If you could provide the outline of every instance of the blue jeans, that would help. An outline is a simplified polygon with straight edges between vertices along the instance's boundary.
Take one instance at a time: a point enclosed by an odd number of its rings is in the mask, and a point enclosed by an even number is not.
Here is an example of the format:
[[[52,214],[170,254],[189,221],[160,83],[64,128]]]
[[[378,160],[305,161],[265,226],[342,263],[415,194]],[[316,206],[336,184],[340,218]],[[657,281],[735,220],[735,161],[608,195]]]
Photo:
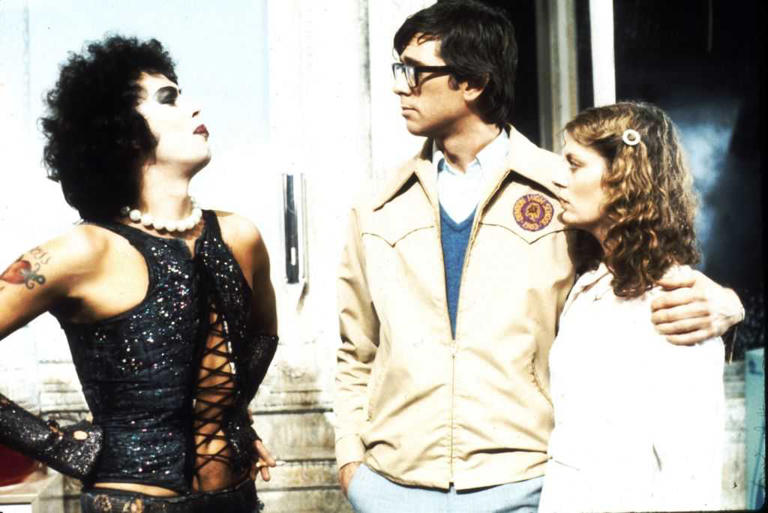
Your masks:
[[[355,513],[536,513],[543,479],[542,477],[476,490],[457,492],[453,486],[448,491],[435,489],[406,486],[395,483],[370,470],[366,465],[360,465],[352,478],[348,491],[348,498]]]

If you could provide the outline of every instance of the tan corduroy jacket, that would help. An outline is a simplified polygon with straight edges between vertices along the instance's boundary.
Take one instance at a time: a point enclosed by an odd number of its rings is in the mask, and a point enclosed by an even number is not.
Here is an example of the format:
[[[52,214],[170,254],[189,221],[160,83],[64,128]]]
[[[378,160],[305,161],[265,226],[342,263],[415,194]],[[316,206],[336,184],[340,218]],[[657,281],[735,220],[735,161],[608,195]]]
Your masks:
[[[550,189],[552,172],[565,164],[563,158],[539,148],[510,127],[510,145],[505,168],[491,170],[479,202],[466,253],[460,287],[455,340],[452,336],[447,305],[435,170],[431,160],[432,141],[427,141],[420,155],[404,164],[376,195],[353,209],[338,279],[341,339],[336,380],[336,450],[339,467],[351,461],[363,461],[372,469],[397,482],[422,487],[471,489],[543,476],[549,434],[553,423],[552,408],[548,393],[548,356],[560,312],[575,276],[568,250],[571,237],[557,218],[561,208]]]

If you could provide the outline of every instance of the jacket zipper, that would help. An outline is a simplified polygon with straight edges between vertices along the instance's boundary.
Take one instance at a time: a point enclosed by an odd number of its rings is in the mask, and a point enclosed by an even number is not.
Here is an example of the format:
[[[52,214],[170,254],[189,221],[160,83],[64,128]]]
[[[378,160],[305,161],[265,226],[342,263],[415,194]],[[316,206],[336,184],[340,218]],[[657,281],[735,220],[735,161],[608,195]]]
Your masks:
[[[451,383],[450,426],[449,424],[450,437],[449,446],[450,444],[449,459],[449,481],[453,483],[454,465],[454,403],[455,381],[455,365],[456,345],[455,338],[452,337],[450,347],[452,358]],[[441,221],[439,211],[439,199],[438,201],[437,212],[433,213],[435,221],[439,252],[443,277],[442,284],[446,301],[444,310],[448,333],[452,333],[450,318],[447,307],[447,292],[445,289],[446,284],[445,265],[442,243]]]
[[[462,271],[459,286],[459,293],[457,298],[456,315],[456,329],[455,333],[459,334],[459,324],[460,318],[459,314],[460,310],[461,299],[464,281],[468,264],[470,250],[474,243],[479,227],[479,220],[481,216],[481,206],[483,210],[489,201],[485,201],[484,203],[477,205],[469,238],[462,265]],[[487,198],[489,199],[494,197],[497,193],[507,175],[505,174],[501,181],[496,185]]]
[[[459,334],[460,311],[461,299],[469,258],[470,250],[474,243],[479,226],[479,220],[481,216],[481,207],[484,208],[487,202],[477,205],[473,222],[462,265],[462,271],[459,283],[459,291],[457,299],[456,312],[456,328],[451,347],[452,365],[451,415],[450,438],[450,481],[453,482],[454,478],[454,426],[455,388],[456,356],[458,349],[456,336]],[[489,199],[495,196],[504,180],[503,178],[494,188],[488,196]],[[441,237],[440,240],[441,256],[443,260],[443,270],[445,269]],[[442,232],[438,229],[439,237]],[[450,329],[450,318],[449,323]],[[444,277],[445,282],[445,272]]]

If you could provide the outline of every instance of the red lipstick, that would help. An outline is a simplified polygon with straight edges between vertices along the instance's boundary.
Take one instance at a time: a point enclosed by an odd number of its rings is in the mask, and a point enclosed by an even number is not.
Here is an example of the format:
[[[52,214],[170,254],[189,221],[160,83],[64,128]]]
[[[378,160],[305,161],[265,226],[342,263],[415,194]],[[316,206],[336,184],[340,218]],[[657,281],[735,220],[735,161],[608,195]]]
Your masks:
[[[193,133],[196,134],[200,134],[204,136],[207,140],[209,133],[205,125],[201,124],[195,129]]]

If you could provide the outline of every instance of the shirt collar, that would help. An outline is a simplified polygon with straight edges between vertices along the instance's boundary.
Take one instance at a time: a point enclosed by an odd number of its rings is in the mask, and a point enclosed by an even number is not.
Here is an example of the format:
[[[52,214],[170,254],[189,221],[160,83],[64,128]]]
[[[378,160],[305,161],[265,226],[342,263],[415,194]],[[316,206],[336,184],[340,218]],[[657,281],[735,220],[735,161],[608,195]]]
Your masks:
[[[595,300],[601,299],[604,295],[612,289],[611,283],[613,279],[613,275],[609,270],[604,262],[601,262],[597,268],[587,272],[580,276],[573,288],[576,294],[582,293],[590,291]]]
[[[578,296],[585,295],[595,301],[602,299],[606,294],[612,290],[611,283],[613,277],[604,262],[601,262],[598,268],[588,271],[579,276],[568,295],[561,314],[569,310],[571,305]]]
[[[511,125],[507,125],[505,132],[509,135],[509,145],[504,163],[496,169],[488,170],[485,187],[482,193],[478,211],[482,211],[487,201],[491,198],[494,191],[511,171],[537,184],[554,196],[555,192],[552,178],[554,173],[560,174],[563,168],[567,170],[567,163],[563,157],[536,146]],[[436,187],[436,169],[437,162],[433,160],[433,139],[427,139],[417,154],[390,173],[381,184],[381,189],[374,194],[374,209],[379,209],[396,195],[399,190],[407,184],[409,180],[415,179],[420,182],[432,206],[437,208],[438,203]]]
[[[471,164],[467,167],[466,174],[468,175],[485,170],[493,169],[500,167],[504,164],[509,146],[509,137],[506,130],[502,129],[497,137],[479,151]],[[460,173],[448,165],[443,152],[438,147],[435,140],[432,141],[432,161],[435,166],[438,173],[442,171],[447,171],[455,175]]]

